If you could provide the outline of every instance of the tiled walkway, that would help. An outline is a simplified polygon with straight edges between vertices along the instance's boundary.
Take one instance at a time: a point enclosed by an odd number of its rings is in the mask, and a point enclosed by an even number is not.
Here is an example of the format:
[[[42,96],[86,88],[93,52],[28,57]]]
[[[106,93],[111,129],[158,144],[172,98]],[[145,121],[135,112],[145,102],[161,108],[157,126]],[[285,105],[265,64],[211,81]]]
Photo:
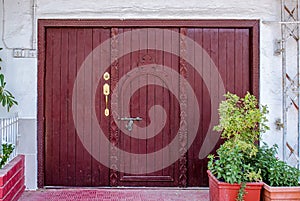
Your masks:
[[[208,201],[208,190],[201,190],[179,189],[117,189],[62,189],[58,190],[46,190],[30,191],[26,191],[22,196],[19,201],[56,201],[60,200],[65,201]]]

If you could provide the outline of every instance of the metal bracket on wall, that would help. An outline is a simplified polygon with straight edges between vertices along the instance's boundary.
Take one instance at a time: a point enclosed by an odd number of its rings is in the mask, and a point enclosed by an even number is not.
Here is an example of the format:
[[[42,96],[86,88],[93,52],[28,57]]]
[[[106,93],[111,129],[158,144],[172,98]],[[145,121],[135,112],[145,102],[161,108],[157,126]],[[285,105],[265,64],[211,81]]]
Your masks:
[[[281,121],[281,119],[276,119],[275,124],[277,130],[281,130],[284,126],[284,125]]]
[[[274,41],[274,55],[277,56],[281,55],[282,51],[283,51],[282,44],[282,40],[278,40],[278,39]]]

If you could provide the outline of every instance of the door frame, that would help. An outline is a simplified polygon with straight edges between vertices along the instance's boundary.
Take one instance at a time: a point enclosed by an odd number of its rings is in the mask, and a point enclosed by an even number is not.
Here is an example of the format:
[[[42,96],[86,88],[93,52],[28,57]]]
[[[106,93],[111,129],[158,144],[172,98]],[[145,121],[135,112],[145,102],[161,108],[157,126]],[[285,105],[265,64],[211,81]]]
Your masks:
[[[45,53],[46,47],[46,32],[47,28],[74,27],[72,28],[89,27],[153,27],[157,28],[162,27],[182,27],[215,28],[249,28],[250,32],[250,48],[251,46],[250,55],[250,79],[251,83],[250,88],[252,93],[259,99],[259,20],[99,20],[95,19],[91,20],[73,19],[38,19],[38,76],[37,91],[38,91],[37,98],[37,129],[38,173],[38,188],[44,188],[44,173],[45,169],[44,165],[45,153],[45,102],[45,69],[46,65],[45,61],[46,57]]]

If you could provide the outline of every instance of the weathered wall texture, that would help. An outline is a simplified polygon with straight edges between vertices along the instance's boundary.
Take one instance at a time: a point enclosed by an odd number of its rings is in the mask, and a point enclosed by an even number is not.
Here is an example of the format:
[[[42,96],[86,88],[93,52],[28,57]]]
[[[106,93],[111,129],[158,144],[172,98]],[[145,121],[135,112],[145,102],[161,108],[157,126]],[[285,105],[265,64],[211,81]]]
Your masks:
[[[272,0],[212,0],[208,1],[202,0],[192,0],[188,1],[176,0],[164,1],[160,0],[144,1],[132,0],[128,1],[120,0],[85,0],[87,1],[75,0],[71,1],[67,0],[37,0],[36,5],[37,19],[54,18],[58,18],[62,19],[73,18],[116,19],[157,19],[261,19],[260,34],[260,102],[268,105],[270,110],[269,118],[271,130],[263,139],[270,144],[280,142],[282,137],[281,131],[276,130],[274,124],[275,119],[281,118],[281,57],[273,55],[273,40],[280,38],[280,26],[277,24],[266,24],[261,22],[266,21],[280,21],[280,2]],[[8,84],[8,88],[15,94],[19,102],[19,106],[13,108],[13,112],[18,111],[21,119],[26,119],[21,122],[20,131],[22,143],[19,152],[26,154],[26,185],[28,189],[35,189],[37,176],[36,169],[37,160],[36,157],[36,125],[37,103],[37,58],[13,58],[13,52],[11,48],[36,48],[36,27],[32,27],[33,23],[32,12],[32,4],[35,0],[3,0],[0,5],[1,14],[0,27],[2,37],[7,46],[0,54],[4,61],[2,64],[2,72],[5,73]],[[0,40],[0,47],[5,47],[2,40]],[[6,115],[5,111],[1,110],[1,115]],[[3,11],[5,12],[2,18]]]

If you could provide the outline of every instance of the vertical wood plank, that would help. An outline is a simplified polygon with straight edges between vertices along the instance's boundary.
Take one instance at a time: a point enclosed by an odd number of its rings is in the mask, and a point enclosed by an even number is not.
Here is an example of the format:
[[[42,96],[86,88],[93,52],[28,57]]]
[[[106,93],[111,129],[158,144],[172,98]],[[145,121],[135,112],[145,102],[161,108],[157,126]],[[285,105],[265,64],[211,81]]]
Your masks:
[[[197,86],[195,82],[196,81],[196,77],[195,79],[196,74],[195,70],[193,68],[196,64],[199,68],[199,60],[196,59],[201,57],[202,52],[194,52],[195,50],[195,44],[190,44],[187,48],[192,51],[188,54],[187,53],[188,61],[191,61],[191,66],[188,67],[188,75],[187,80],[189,83],[193,88],[197,98],[201,92],[202,84],[198,83],[197,82]],[[196,183],[200,178],[198,174],[197,175],[198,171],[200,174],[201,169],[196,170],[196,166],[195,163],[198,161],[196,157],[197,150],[196,150],[198,146],[194,146],[192,145],[188,151],[187,154],[188,162],[187,171],[187,175],[188,179],[187,184],[189,186],[192,184]],[[187,31],[187,37],[191,40],[193,40],[196,44],[198,38],[200,34],[198,34],[199,30],[197,29],[192,28],[188,28]],[[189,124],[194,125],[198,124],[200,122],[195,122],[194,114],[188,114],[189,116]],[[197,142],[200,143],[200,140],[197,140],[197,137],[200,138],[202,133],[197,133],[197,135],[195,139],[194,144]],[[193,106],[188,106],[191,107],[195,107]],[[201,167],[202,166],[197,166],[197,167]],[[191,98],[193,97],[188,97]]]
[[[70,29],[69,32],[69,45],[68,49],[69,53],[68,55],[69,59],[68,72],[67,80],[68,80],[67,86],[68,92],[68,121],[67,125],[68,131],[68,138],[67,136],[68,141],[66,145],[68,154],[67,161],[67,167],[68,165],[67,172],[68,180],[67,184],[70,186],[75,186],[76,184],[76,142],[77,136],[76,131],[74,126],[74,122],[76,122],[76,119],[73,120],[72,107],[72,103],[73,89],[77,72],[77,38],[77,29]],[[78,103],[74,103],[75,106]]]
[[[190,176],[191,180],[191,182],[189,179],[189,186],[201,186],[204,180],[203,175],[206,174],[206,165],[204,160],[199,161],[198,155],[206,133],[207,129],[206,124],[205,126],[203,120],[205,117],[205,115],[203,111],[203,100],[208,97],[203,96],[205,95],[204,90],[206,90],[205,86],[202,79],[201,75],[194,74],[194,87],[199,106],[200,112],[201,112],[200,117],[199,127],[197,135],[194,141],[195,145],[191,146],[194,147],[193,155],[193,159],[188,159],[190,160],[188,161],[193,160],[193,166],[191,161],[189,164],[189,168],[193,168],[193,176]],[[204,51],[202,47],[203,43],[203,29],[199,28],[196,28],[194,33],[195,41],[197,44],[201,46],[201,52],[196,52],[194,53],[198,56],[195,56],[195,65],[200,65],[200,72],[203,73],[203,51]],[[193,122],[196,123],[198,122]]]
[[[52,144],[53,153],[53,170],[52,174],[57,174],[59,175],[61,170],[60,167],[60,144],[56,142],[59,141],[61,133],[61,123],[60,125],[61,117],[61,105],[59,102],[61,94],[60,95],[61,83],[61,29],[57,28],[53,30],[55,36],[55,40],[53,42],[53,51],[54,49],[55,53],[53,56],[53,75],[52,82],[53,94],[52,99],[53,97],[52,104],[52,122],[53,132],[52,139],[55,143]],[[53,177],[53,185],[60,185],[60,182],[59,177]]]
[[[179,132],[178,130],[180,126],[180,117],[181,113],[180,106],[180,102],[170,91],[166,91],[169,93],[165,94],[169,97],[170,106],[166,107],[167,111],[169,111],[169,116],[167,117],[171,120],[169,123],[169,127],[170,127],[168,135],[170,136],[167,143],[170,143],[174,136]],[[172,46],[172,50],[175,54],[176,55],[172,55],[171,68],[179,74],[183,73],[182,72],[181,63],[180,59],[177,55],[181,55],[181,49],[180,38],[179,33],[180,35],[180,29],[178,28],[174,28],[170,30],[172,31],[171,35],[172,39],[171,42]],[[175,163],[168,167],[169,171],[169,173],[165,176],[170,176],[174,180],[172,184],[174,186],[178,186],[180,181],[180,165],[181,165],[179,161],[175,162]],[[181,95],[180,88],[180,84],[179,75],[174,75],[170,78],[172,79],[172,83],[176,83],[175,88],[180,96]],[[182,179],[183,179],[182,186],[186,186],[186,181],[183,180],[186,179],[186,164],[184,164],[183,169],[184,167],[184,172],[183,170],[184,175]],[[171,156],[174,154],[172,150],[169,150]],[[180,146],[178,143],[178,152],[180,152]],[[186,153],[185,155],[185,162],[186,160]],[[187,143],[187,139],[186,137],[186,142],[183,143]],[[168,105],[167,101],[165,105]],[[166,144],[163,146],[167,146]]]
[[[84,148],[78,136],[76,134],[76,163],[75,165],[76,169],[75,178],[76,176],[76,181],[75,185],[78,186],[83,185],[84,181],[85,181],[85,177],[84,172],[85,174],[84,168],[85,170],[84,157]],[[84,33],[84,29],[78,29],[77,32],[77,59],[77,72],[79,71],[81,66],[83,63],[85,57],[84,48],[84,40],[85,42]],[[75,123],[84,121],[84,119],[82,114],[84,114],[84,109],[82,105],[77,104],[76,107],[77,107],[77,111]],[[84,92],[84,86],[76,86],[77,90],[78,90],[77,94],[83,94]],[[82,127],[81,130],[76,132],[83,132],[84,127],[83,129]]]
[[[104,70],[112,75],[111,70],[109,67],[111,63],[111,51],[110,53],[111,45],[110,46],[111,29],[109,28],[103,28],[101,31],[101,43],[106,42],[110,43],[104,47],[102,46],[101,45],[100,58],[101,66],[102,68],[106,68],[108,69]],[[105,97],[103,96],[102,87],[104,83],[104,79],[101,79],[100,84],[100,89],[99,91],[101,95],[99,96],[100,101],[99,105],[101,105],[99,112],[101,113],[100,117],[100,124],[102,128],[104,133],[106,134],[106,138],[110,139],[110,117],[106,117],[103,112],[104,112],[105,106]],[[109,168],[106,167],[100,164],[99,163],[100,177],[100,184],[98,185],[104,186],[108,186],[110,182],[109,181],[110,176],[109,173]],[[110,145],[103,145],[99,148],[101,160],[107,160],[108,156],[110,153]],[[104,137],[100,135],[100,141],[102,142]],[[111,84],[112,77],[108,82],[108,84],[112,85]],[[109,108],[111,112],[112,108],[109,103]],[[111,97],[113,96],[110,96],[110,104],[111,102]],[[105,51],[105,54],[101,53]]]
[[[227,60],[228,59],[227,56],[228,53],[227,48],[227,35],[228,29],[219,29],[219,42],[218,40],[219,47],[218,56],[219,60],[218,65],[218,69],[221,76],[222,80],[224,84],[224,86],[228,85],[226,84],[229,80],[226,79]]]
[[[248,91],[250,90],[250,48],[249,44],[250,40],[249,29],[243,29],[242,36],[242,67],[243,65],[242,72],[242,77],[243,85],[242,83],[243,88],[242,90],[244,94]]]
[[[209,79],[209,81],[203,82],[202,88],[203,94],[202,105],[202,119],[203,121],[202,126],[203,124],[202,131],[202,135],[206,136],[206,135],[210,134],[211,136],[212,132],[212,131],[207,129],[209,124],[210,124],[211,114],[211,109],[210,96],[209,91],[211,91],[211,84],[214,80],[213,79]],[[210,29],[206,29],[206,27],[203,31],[202,44],[204,49],[210,57],[212,53],[211,45],[212,35],[212,30]],[[211,58],[207,58],[207,56],[203,55],[203,77],[211,77]],[[204,160],[202,164],[202,165],[206,166],[206,161]],[[206,175],[203,170],[202,168],[202,175]]]
[[[226,50],[227,54],[226,59],[227,62],[226,67],[227,65],[226,72],[226,90],[232,93],[235,93],[235,72],[234,74],[235,68],[235,42],[234,29],[228,29],[226,32]]]
[[[243,91],[243,61],[242,57],[243,51],[243,44],[242,35],[243,29],[235,29],[235,68],[234,72],[235,76],[235,93],[240,96],[244,96]]]
[[[126,76],[126,72],[127,74],[131,69],[131,62],[132,62],[131,58],[133,58],[131,55],[132,53],[129,54],[119,60],[123,63],[120,66],[119,73],[119,77],[121,80],[121,77]],[[125,34],[119,39],[122,40],[123,46],[121,51],[127,52],[131,52],[132,39],[131,32],[131,28],[127,28],[123,30],[123,33],[127,32],[127,34]],[[127,140],[129,139],[125,137],[125,134],[120,131],[120,137],[121,147],[122,149],[131,153],[132,152],[131,147],[131,140]],[[127,154],[124,155],[120,157],[122,157],[122,164],[121,164],[123,167],[126,166],[130,169],[134,167],[132,167],[131,157]],[[129,111],[131,115],[131,106],[125,105],[121,102],[120,103],[120,114],[123,118],[125,111],[130,106]],[[124,173],[120,173],[120,180],[122,180],[124,176],[129,175]],[[131,94],[131,84],[129,84],[130,89],[128,90]],[[126,90],[122,88],[121,90]]]
[[[91,117],[92,107],[93,106],[92,101],[92,97],[89,97],[88,94],[92,94],[91,89],[92,91],[92,70],[90,70],[93,65],[92,61],[88,60],[85,63],[84,68],[85,66],[84,73],[85,77],[84,90],[84,104],[90,107],[86,107],[84,111],[84,116]],[[92,158],[89,152],[84,148],[83,156],[84,160],[83,163],[85,164],[84,173],[84,185],[87,186],[91,186],[92,177],[92,173],[91,166]],[[92,30],[93,29],[89,28],[88,29],[84,29],[84,59],[86,59],[93,49],[92,48]],[[91,147],[92,142],[91,141],[92,131],[91,118],[86,118],[82,121],[84,121],[84,125],[89,125],[85,127],[84,128],[84,137],[83,142],[87,147]]]
[[[101,183],[100,176],[101,175],[99,166],[100,166],[99,162],[95,159],[91,158],[91,186],[97,186]],[[92,81],[96,79],[99,75],[100,65],[100,54],[97,50],[92,53]],[[101,29],[97,28],[93,28],[92,31],[92,47],[94,51],[98,46],[99,44],[100,46],[101,36]],[[94,106],[97,114],[97,117],[103,113],[104,109],[104,107],[102,111],[100,97],[103,94],[99,92],[100,93],[96,93],[96,97],[95,100],[91,100],[91,105]],[[100,135],[97,135],[93,133],[90,134],[92,134],[91,143],[92,148],[91,149],[93,153],[97,153],[97,151],[100,157],[100,148],[99,150],[100,142]],[[102,85],[98,84],[100,85],[100,87],[94,86],[94,83],[91,88],[92,92],[98,89],[100,90]],[[91,129],[95,128],[94,122],[93,122],[91,118]],[[96,122],[99,123],[101,127],[101,122]]]
[[[52,29],[48,29],[46,33],[47,34],[46,39],[47,46],[46,53],[47,57],[46,58],[46,65],[47,71],[45,81],[45,97],[49,97],[45,99],[45,116],[47,117],[45,123],[45,155],[46,153],[45,166],[46,171],[45,174],[45,184],[50,186],[53,182],[53,175],[51,170],[53,170],[53,148],[52,150],[53,143],[53,139],[52,134],[53,136],[52,119],[52,105],[53,89],[50,83],[52,83],[53,77],[53,42],[54,34]]]
[[[162,91],[163,102],[163,106],[167,112],[167,118],[168,120],[165,125],[162,132],[163,132],[162,141],[157,143],[158,147],[162,148],[163,147],[167,146],[170,139],[169,137],[170,131],[171,133],[170,121],[172,117],[170,113],[169,97],[168,94],[169,92],[166,85],[163,86],[165,86]],[[164,50],[171,50],[172,46],[172,36],[169,29],[164,29],[163,34],[163,44]],[[164,69],[171,68],[172,68],[172,56],[165,51],[163,53],[163,63]],[[169,170],[170,169],[166,168],[162,170],[162,175],[169,175]],[[166,153],[169,155],[163,155],[162,157],[162,161],[166,161],[171,153]],[[168,78],[171,79],[173,78]]]
[[[155,84],[154,85],[147,85],[147,108],[146,108],[148,115],[146,115],[150,117],[149,112],[152,106],[156,105],[155,88]],[[149,49],[155,41],[155,32],[153,32],[150,28],[146,31],[148,32],[147,41],[148,52],[149,58],[153,61],[149,63],[155,63],[156,57],[155,59],[155,54],[154,50]],[[146,140],[146,145],[147,145],[146,149],[146,153],[150,153],[154,151],[155,143],[153,137],[151,140],[151,138]],[[147,127],[147,136],[152,134],[155,133],[155,127],[151,128]],[[152,81],[156,84],[156,79],[154,79],[153,75],[147,75],[147,80],[151,82]],[[152,119],[149,119],[149,124],[158,124],[158,122],[155,122],[159,119],[153,119],[153,116]],[[156,164],[151,163],[152,164],[146,164],[146,170],[148,171],[151,167],[155,165]],[[155,163],[155,159],[154,157],[150,158],[150,156],[146,158],[148,161],[152,161]],[[150,183],[152,182],[147,182],[148,185],[152,184]],[[148,174],[146,175],[150,175],[152,174]]]
[[[145,118],[141,112],[140,113],[139,102],[139,89],[131,98],[130,113],[131,115],[138,114],[143,118],[142,122],[139,123],[139,126],[144,126],[145,124]],[[139,50],[140,46],[140,34],[133,28],[132,27],[131,41],[131,45],[132,49]],[[138,67],[139,63],[139,57],[140,51],[134,51],[136,52],[131,52],[131,65],[130,70],[132,70]],[[130,139],[130,152],[133,153],[139,153],[139,145],[134,143],[133,140]],[[132,157],[131,160],[132,164],[137,164],[136,158]],[[136,171],[139,167],[131,165],[131,169],[134,171]]]
[[[156,49],[160,49],[162,50],[164,47],[164,33],[163,29],[158,29],[160,30],[156,30],[155,36],[156,40],[155,45]],[[161,104],[160,105],[168,111],[166,105],[164,101],[164,98],[160,98],[165,96],[164,91],[165,89],[162,87],[156,87],[155,90],[155,97],[157,102]],[[155,137],[154,146],[155,150],[157,150],[161,149],[161,145],[163,141],[163,137],[165,132],[164,128],[157,137],[156,139]],[[156,59],[157,63],[163,65],[164,63],[164,54],[162,51],[156,51]],[[164,158],[162,153],[161,152],[159,156],[158,154],[158,158],[155,159],[155,165],[159,166],[159,165],[163,163]],[[163,170],[161,170],[156,172],[157,175],[163,176]],[[158,114],[154,117],[157,119],[162,119],[163,117]],[[164,85],[163,81],[161,81],[160,85],[164,86]],[[155,131],[153,132],[157,132],[159,131]]]
[[[62,31],[61,54],[61,65],[60,70],[61,68],[60,78],[61,82],[60,86],[60,95],[59,104],[61,104],[60,117],[60,122],[61,126],[59,142],[60,149],[59,153],[60,167],[59,177],[60,179],[60,185],[68,185],[68,180],[67,176],[68,176],[67,172],[68,160],[66,160],[66,156],[68,156],[68,150],[66,144],[67,146],[68,140],[68,134],[69,128],[65,126],[63,126],[68,124],[68,103],[70,99],[68,96],[68,88],[66,87],[68,84],[68,74],[69,60],[68,56],[69,50],[69,30],[67,29],[63,29]]]
[[[148,101],[148,92],[147,87],[143,87],[138,90],[139,92],[139,101],[133,104],[138,104],[139,106],[139,111],[143,119],[145,127],[149,125],[149,118],[147,109]],[[142,61],[148,57],[148,50],[147,52],[148,43],[147,45],[148,32],[147,28],[144,28],[139,30],[139,56],[138,58],[139,66],[143,66],[146,64]],[[139,140],[138,146],[139,148],[139,153],[147,153],[147,141],[145,140]],[[145,172],[147,167],[147,162],[145,161],[139,161],[139,167],[137,167],[140,171]],[[147,83],[148,86],[148,83],[147,76],[139,76],[138,80],[140,84]]]

